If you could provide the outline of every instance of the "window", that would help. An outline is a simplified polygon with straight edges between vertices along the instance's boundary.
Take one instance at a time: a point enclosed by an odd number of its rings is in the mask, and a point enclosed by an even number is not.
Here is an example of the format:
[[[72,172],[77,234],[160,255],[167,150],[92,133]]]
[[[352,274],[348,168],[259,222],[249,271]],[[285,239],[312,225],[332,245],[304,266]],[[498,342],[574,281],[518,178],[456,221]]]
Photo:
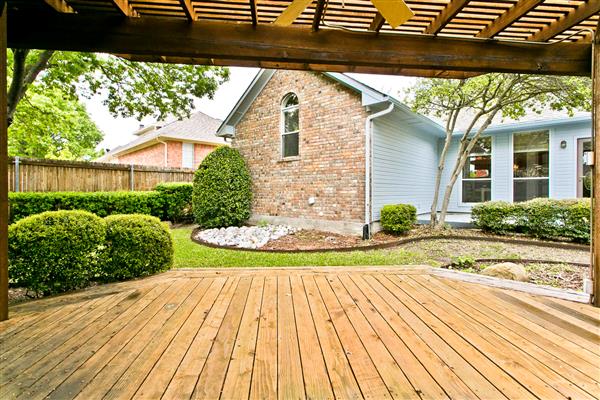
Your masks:
[[[513,199],[515,202],[522,201],[526,201],[535,198],[549,196],[549,135],[548,131],[540,131],[538,132],[518,133],[513,136]]]
[[[299,104],[297,96],[291,92],[283,98],[282,105],[282,112],[281,149],[283,158],[299,156]]]
[[[492,156],[492,141],[491,137],[481,137],[475,144],[468,157],[463,170],[462,187],[462,202],[467,203],[472,203],[483,202],[491,200]]]
[[[193,168],[194,166],[194,144],[192,143],[182,143],[182,168]]]

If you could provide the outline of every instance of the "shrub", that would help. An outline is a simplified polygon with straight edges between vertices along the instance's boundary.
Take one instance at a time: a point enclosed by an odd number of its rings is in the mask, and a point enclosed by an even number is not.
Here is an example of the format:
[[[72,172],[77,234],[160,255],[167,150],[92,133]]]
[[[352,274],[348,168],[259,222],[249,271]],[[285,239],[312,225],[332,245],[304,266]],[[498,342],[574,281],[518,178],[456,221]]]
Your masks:
[[[187,222],[193,220],[192,203],[193,184],[184,182],[182,183],[163,183],[156,186],[155,190],[161,194],[164,206],[164,215],[163,219],[175,222]]]
[[[403,233],[410,230],[417,221],[416,213],[417,209],[413,206],[408,204],[397,204],[395,205],[385,205],[381,210],[381,223],[384,230],[393,233]]]
[[[102,278],[107,281],[128,279],[148,275],[166,270],[172,266],[174,249],[171,234],[166,224],[161,222],[158,218],[146,215],[136,214],[132,215],[114,215],[105,218],[106,226],[106,258],[102,273]]]
[[[496,202],[489,202],[476,205],[472,210],[472,218],[475,225],[485,231],[498,234],[521,233],[544,239],[568,239],[578,242],[589,243],[590,237],[590,220],[591,204],[589,199],[557,200],[547,199],[535,199],[525,202],[516,203]]]
[[[47,211],[66,210],[81,210],[88,211],[102,217],[115,214],[128,214],[137,213],[153,215],[163,219],[165,213],[164,206],[164,199],[161,193],[154,191],[135,191],[133,192],[29,192],[10,193],[9,197],[11,216],[11,221],[17,221],[27,216]]]
[[[194,178],[193,199],[193,211],[196,223],[203,227],[210,228],[232,226],[239,226],[249,218],[250,214],[252,197],[251,178],[245,162],[240,153],[235,149],[223,146],[214,151],[207,156],[197,170]]]
[[[46,294],[55,293],[78,288],[84,286],[95,277],[102,260],[102,255],[106,234],[106,225],[102,219],[88,212],[80,211],[55,211],[34,215],[23,219],[9,227],[9,274],[12,284],[27,288],[39,293]]]

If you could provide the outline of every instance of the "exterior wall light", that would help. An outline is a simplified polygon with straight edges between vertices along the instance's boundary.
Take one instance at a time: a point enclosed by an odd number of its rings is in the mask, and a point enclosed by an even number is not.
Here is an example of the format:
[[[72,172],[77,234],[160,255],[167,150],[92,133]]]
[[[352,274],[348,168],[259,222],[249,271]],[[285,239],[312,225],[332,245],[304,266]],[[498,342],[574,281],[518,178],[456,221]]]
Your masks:
[[[566,140],[562,140],[560,143],[560,147],[561,149],[565,149],[567,146],[567,142]]]

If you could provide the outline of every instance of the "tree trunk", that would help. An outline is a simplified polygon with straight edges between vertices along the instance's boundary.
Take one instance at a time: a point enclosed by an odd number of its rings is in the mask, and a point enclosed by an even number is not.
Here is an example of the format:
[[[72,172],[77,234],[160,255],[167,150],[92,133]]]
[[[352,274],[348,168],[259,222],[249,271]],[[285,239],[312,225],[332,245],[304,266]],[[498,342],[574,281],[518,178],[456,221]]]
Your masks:
[[[451,140],[452,132],[447,132],[445,141],[443,149],[441,153],[435,180],[434,192],[434,196],[432,201],[430,222],[430,226],[434,229],[437,224],[437,209],[441,183],[441,179],[445,166],[445,162],[448,150],[451,144]]]
[[[455,183],[463,169],[470,152],[481,135],[491,123],[498,111],[496,108],[495,110],[490,113],[484,123],[468,141],[462,140],[457,159],[448,184],[445,191],[440,211],[439,218],[435,227],[437,230],[444,226],[450,199]],[[469,130],[466,133],[468,134]]]
[[[26,49],[13,49],[13,75],[7,95],[7,106],[8,110],[7,114],[9,127],[12,122],[14,114],[19,103],[25,95],[29,85],[33,83],[39,74],[48,67],[50,59],[54,53],[54,50],[46,50],[41,52],[33,64],[27,66],[26,60],[30,50]]]

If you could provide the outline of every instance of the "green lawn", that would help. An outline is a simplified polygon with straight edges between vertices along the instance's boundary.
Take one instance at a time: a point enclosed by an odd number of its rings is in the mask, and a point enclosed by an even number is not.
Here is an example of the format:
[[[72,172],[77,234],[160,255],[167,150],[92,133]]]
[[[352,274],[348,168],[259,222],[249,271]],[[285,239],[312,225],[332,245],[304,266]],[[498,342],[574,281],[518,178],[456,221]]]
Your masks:
[[[439,262],[432,259],[422,252],[410,251],[399,249],[345,252],[311,253],[266,253],[217,249],[199,245],[190,239],[192,227],[172,229],[175,242],[175,268],[237,267],[270,267],[293,266],[338,266],[371,265],[427,264],[439,266]]]

